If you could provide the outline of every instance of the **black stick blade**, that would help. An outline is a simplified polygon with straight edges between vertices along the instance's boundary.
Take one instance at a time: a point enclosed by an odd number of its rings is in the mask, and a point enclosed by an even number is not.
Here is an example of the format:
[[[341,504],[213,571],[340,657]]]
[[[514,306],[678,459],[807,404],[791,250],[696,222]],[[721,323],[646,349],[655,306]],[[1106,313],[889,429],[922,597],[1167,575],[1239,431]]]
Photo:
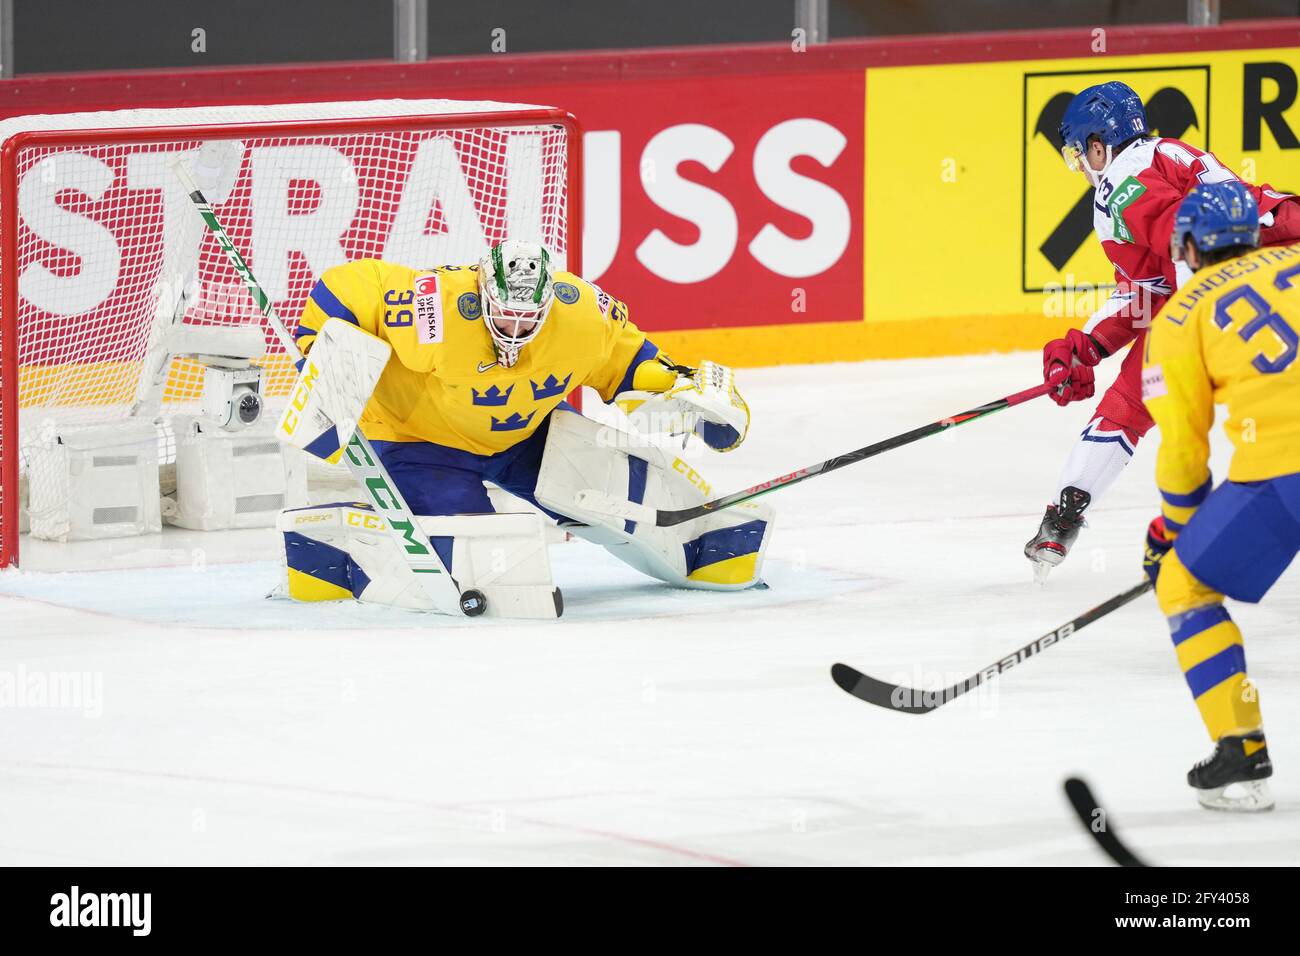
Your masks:
[[[1098,803],[1087,783],[1078,778],[1070,777],[1064,783],[1064,790],[1079,820],[1105,853],[1118,865],[1126,867],[1144,867],[1148,865],[1134,854],[1119,838],[1114,826],[1107,813]]]
[[[832,678],[840,688],[857,698],[883,708],[909,714],[926,714],[940,706],[946,699],[941,695],[933,695],[878,680],[842,663],[835,663],[831,669]]]

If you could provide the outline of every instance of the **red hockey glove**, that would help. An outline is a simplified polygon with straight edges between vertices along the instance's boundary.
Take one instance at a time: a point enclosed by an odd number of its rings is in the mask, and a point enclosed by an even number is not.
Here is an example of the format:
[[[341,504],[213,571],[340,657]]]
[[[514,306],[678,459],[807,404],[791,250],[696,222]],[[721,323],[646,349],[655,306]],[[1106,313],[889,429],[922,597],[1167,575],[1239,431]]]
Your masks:
[[[1172,547],[1172,541],[1167,537],[1163,516],[1158,516],[1150,522],[1147,532],[1143,564],[1143,569],[1154,587],[1156,585],[1162,561]]]
[[[1050,395],[1057,404],[1063,406],[1071,402],[1089,398],[1095,393],[1095,374],[1092,368],[1101,361],[1101,353],[1093,339],[1080,329],[1071,329],[1064,338],[1051,341],[1044,348],[1044,382],[1058,386]]]

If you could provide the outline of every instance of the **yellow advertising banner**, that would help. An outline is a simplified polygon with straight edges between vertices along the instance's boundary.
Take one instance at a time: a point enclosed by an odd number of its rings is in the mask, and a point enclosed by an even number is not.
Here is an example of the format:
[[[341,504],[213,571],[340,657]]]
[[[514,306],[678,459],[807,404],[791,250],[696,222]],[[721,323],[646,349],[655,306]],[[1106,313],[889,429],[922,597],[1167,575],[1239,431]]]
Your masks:
[[[1143,98],[1152,130],[1210,150],[1241,178],[1287,191],[1300,190],[1300,106],[1297,101],[1300,49],[1287,48],[1165,54],[1134,57],[973,63],[873,69],[867,70],[864,226],[864,333],[861,356],[926,355],[1034,348],[1069,325],[1082,323],[1107,295],[1114,276],[1092,231],[1093,191],[1082,174],[1068,170],[1061,157],[1057,126],[1068,100],[1084,87],[1111,80],[1127,82]]]

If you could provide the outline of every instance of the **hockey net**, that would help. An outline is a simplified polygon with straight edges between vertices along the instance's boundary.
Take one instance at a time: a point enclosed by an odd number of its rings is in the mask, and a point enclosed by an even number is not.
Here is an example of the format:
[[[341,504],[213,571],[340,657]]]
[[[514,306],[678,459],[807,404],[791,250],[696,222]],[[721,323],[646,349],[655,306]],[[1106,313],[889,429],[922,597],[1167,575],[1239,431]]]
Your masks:
[[[153,371],[164,330],[175,320],[198,326],[260,324],[266,333],[262,388],[270,412],[292,384],[294,369],[227,258],[203,226],[170,164],[177,155],[207,173],[200,185],[290,330],[322,270],[343,262],[371,256],[419,266],[475,262],[489,244],[507,237],[544,241],[563,268],[578,269],[578,133],[573,117],[559,110],[515,104],[438,100],[392,101],[125,111],[21,117],[0,124],[0,568],[17,560],[20,496],[25,442],[42,430],[70,423],[110,423],[138,416],[145,407],[158,422],[193,408],[199,397],[202,371],[191,361],[173,358],[160,383]]]

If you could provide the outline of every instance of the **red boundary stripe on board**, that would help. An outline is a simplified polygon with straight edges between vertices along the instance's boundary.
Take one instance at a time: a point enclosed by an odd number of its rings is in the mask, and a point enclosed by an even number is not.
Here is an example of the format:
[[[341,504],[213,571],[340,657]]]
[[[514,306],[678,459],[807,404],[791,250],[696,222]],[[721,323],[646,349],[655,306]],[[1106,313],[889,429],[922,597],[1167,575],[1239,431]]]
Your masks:
[[[617,81],[621,79],[835,71],[870,67],[1094,56],[1111,58],[1158,53],[1300,46],[1300,18],[1236,21],[1212,29],[1169,25],[1105,27],[1106,54],[1093,54],[1093,28],[948,35],[907,36],[837,41],[796,53],[785,43],[527,54],[507,54],[442,58],[418,64],[377,61],[31,75],[0,81],[0,117],[38,112],[171,105],[309,101],[323,97],[338,98],[342,89],[359,99],[411,95],[414,86],[425,96],[454,96],[459,89],[497,87],[497,99],[508,99],[509,82],[527,86]]]

